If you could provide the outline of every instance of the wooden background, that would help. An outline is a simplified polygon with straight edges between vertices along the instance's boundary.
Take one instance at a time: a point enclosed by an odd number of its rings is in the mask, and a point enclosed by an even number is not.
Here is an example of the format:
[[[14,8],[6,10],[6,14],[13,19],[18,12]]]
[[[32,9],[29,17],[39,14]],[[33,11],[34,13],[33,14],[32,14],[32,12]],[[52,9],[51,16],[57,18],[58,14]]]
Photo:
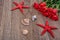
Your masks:
[[[21,20],[25,18],[23,14],[22,16],[22,13],[18,10],[11,11],[12,7],[16,6],[11,2],[17,1],[16,2],[20,3],[18,2],[22,2],[22,0],[0,0],[0,40],[60,40],[60,18],[59,19],[58,21],[54,21],[41,15],[40,13],[39,15],[39,12],[35,10],[32,6],[34,2],[38,2],[39,3],[43,0],[24,0],[25,4],[25,5],[29,5],[30,7],[30,9],[24,9],[24,14],[27,16],[25,17],[31,19],[31,16],[36,15],[37,15],[37,19],[36,22],[32,22],[30,19],[30,25],[29,26],[25,26],[21,24]],[[47,20],[49,21],[49,25],[54,26],[55,26],[59,29],[57,30],[52,31],[54,32],[54,34],[55,38],[53,38],[49,35],[51,34],[46,33],[42,36],[40,35],[43,30],[43,29],[35,25],[35,23],[45,24],[46,19]],[[30,32],[26,35],[24,35],[22,34],[22,30],[24,30],[25,29],[29,31]],[[60,13],[59,16],[60,17]]]

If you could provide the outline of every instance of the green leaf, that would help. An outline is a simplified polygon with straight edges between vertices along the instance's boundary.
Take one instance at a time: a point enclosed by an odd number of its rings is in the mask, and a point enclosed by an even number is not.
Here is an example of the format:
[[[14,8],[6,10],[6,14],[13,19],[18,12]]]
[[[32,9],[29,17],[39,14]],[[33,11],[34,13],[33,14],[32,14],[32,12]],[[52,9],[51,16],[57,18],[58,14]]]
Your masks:
[[[60,1],[57,1],[56,4],[60,4]]]

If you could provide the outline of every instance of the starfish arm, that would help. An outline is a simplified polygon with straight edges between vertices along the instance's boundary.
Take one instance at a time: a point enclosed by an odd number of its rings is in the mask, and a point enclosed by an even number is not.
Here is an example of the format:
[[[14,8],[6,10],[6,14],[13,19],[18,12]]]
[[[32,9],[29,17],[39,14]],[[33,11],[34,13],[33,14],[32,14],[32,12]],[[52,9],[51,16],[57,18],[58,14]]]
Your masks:
[[[49,25],[47,20],[45,24],[47,27]]]
[[[11,12],[12,11],[18,9],[17,5],[16,7],[12,8]]]
[[[19,3],[22,5],[24,5],[24,2]]]
[[[21,8],[18,9],[23,13],[23,9]]]
[[[53,32],[49,29],[48,31],[53,38],[54,38]]]
[[[41,34],[42,35],[44,35],[46,33],[47,29],[44,29]]]
[[[44,26],[40,24],[35,24],[43,28],[46,28]]]
[[[23,6],[23,8],[29,8],[29,6]]]
[[[58,29],[58,28],[51,26],[50,28],[53,30]]]
[[[15,4],[17,6],[19,4],[15,2],[12,3]]]

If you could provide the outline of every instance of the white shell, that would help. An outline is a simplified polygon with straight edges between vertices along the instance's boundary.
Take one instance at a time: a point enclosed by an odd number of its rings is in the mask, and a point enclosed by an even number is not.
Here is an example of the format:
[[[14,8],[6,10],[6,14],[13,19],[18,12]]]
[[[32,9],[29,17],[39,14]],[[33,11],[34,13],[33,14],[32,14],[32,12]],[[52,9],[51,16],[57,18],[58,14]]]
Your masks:
[[[28,30],[23,30],[22,34],[23,33],[25,35],[29,34],[28,33]]]
[[[37,18],[37,16],[35,15],[32,16],[32,21],[35,21]]]

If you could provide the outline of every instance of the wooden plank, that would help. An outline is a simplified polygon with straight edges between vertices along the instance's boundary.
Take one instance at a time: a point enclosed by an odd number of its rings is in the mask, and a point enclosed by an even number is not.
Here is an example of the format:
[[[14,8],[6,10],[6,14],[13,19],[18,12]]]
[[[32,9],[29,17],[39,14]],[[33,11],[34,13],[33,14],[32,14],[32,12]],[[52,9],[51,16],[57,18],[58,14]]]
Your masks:
[[[34,8],[31,9],[33,11],[33,14],[32,15],[37,15],[37,21],[32,23],[32,28],[33,28],[34,32],[33,32],[33,38],[34,38],[34,40],[49,40],[49,38],[47,34],[44,35],[44,36],[39,35],[41,34],[42,31],[42,28],[38,27],[37,25],[34,24],[39,23],[39,24],[45,24],[46,17],[45,17],[40,14],[41,13],[35,10]],[[37,2],[40,3],[42,0],[40,1],[39,0],[34,1],[34,2]],[[33,1],[32,1],[33,2]],[[34,27],[33,27],[34,26]]]
[[[3,8],[3,0],[0,0],[0,40],[2,40],[2,37],[3,33],[2,35],[3,31],[3,26],[1,26],[2,24],[2,20],[1,22],[2,18]]]
[[[31,19],[30,18],[31,18],[30,9],[24,9],[24,14],[25,14],[25,16],[23,15],[23,16],[20,16],[20,19],[23,20],[24,18],[29,18],[30,19],[30,25],[29,26],[25,26],[23,24],[20,24],[21,29],[20,29],[22,33],[23,30],[28,30],[29,33],[26,35],[21,34],[21,37],[22,39],[21,40],[33,40],[33,35],[32,35],[32,24],[31,24]],[[31,0],[29,1],[28,0],[24,0],[24,2],[25,4],[24,4],[25,6],[27,5],[31,7],[31,4],[30,3],[31,3]],[[20,22],[21,23],[21,21]],[[26,16],[26,17],[25,17]]]
[[[1,34],[0,35],[4,35],[2,36],[2,40],[11,40],[11,10],[10,12],[11,6],[11,0],[7,1],[8,0],[4,0],[3,11],[2,15],[1,28]]]
[[[55,38],[52,38],[50,34],[47,35],[49,35],[49,39],[52,40],[58,40],[58,36],[56,35],[59,35],[60,31],[59,33],[59,30],[53,30],[53,31]],[[49,19],[49,25],[54,26],[58,28],[59,28],[59,24],[57,23],[60,21],[54,21]]]
[[[19,10],[14,10],[13,12],[12,10],[12,14],[11,18],[12,22],[11,23],[11,28],[12,26],[11,30],[12,34],[11,32],[12,36],[12,40],[22,40],[21,37],[21,22],[20,24],[21,19],[20,18],[22,15]],[[20,0],[21,1],[17,0],[13,0],[12,2],[17,2],[18,3],[22,1]],[[12,3],[12,8],[16,6]]]
[[[38,21],[35,22],[31,22],[32,24],[32,32],[33,38],[32,36],[33,40],[40,40],[39,28],[34,24]],[[34,1],[35,2],[37,2],[37,0],[31,0],[31,7],[32,5],[31,9],[30,7],[31,17],[34,15],[37,15],[38,13],[33,7]],[[38,17],[37,16],[37,18],[38,18]]]
[[[59,28],[60,25],[60,17],[59,19],[58,21],[55,21],[49,20],[49,24],[52,26],[54,26],[58,28],[57,30],[53,30],[55,38],[53,38],[49,35],[50,36],[50,40],[60,40],[60,35],[59,37],[60,33],[60,26]],[[60,16],[60,15],[59,13],[59,18]]]

